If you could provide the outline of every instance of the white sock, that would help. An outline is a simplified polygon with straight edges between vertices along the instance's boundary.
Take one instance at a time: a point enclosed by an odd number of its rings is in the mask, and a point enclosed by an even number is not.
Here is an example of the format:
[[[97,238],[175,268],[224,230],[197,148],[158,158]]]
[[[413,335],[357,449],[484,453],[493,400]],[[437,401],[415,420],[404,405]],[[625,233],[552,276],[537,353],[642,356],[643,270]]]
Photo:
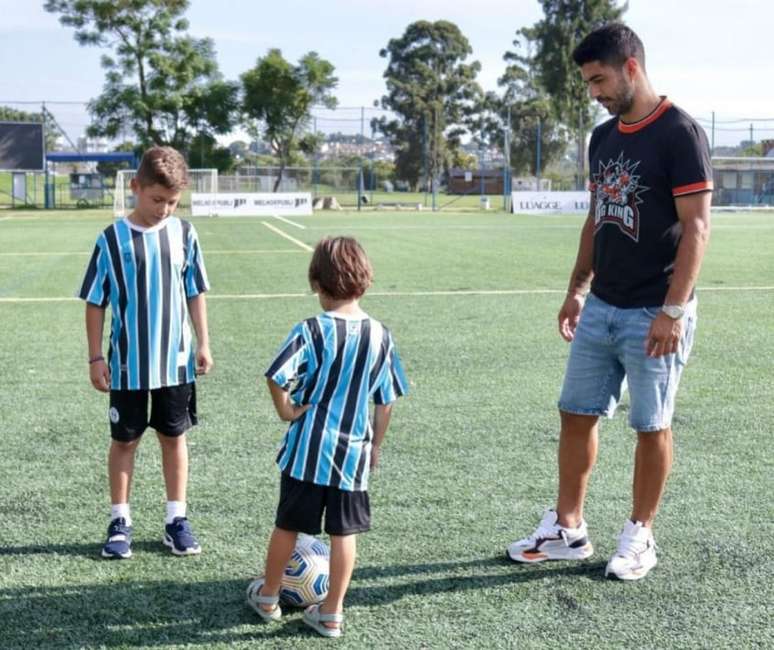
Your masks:
[[[117,518],[124,518],[128,526],[132,526],[132,521],[130,513],[130,508],[128,503],[122,503],[118,504],[111,504],[111,513],[110,518],[111,522]]]
[[[171,524],[176,517],[186,517],[186,501],[166,501],[166,513],[165,524]]]

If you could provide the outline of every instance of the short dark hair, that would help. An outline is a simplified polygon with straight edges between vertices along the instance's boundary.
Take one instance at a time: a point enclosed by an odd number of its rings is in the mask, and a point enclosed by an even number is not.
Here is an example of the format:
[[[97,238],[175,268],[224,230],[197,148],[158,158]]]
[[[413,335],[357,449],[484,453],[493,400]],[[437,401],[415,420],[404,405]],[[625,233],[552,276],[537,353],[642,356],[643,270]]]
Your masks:
[[[592,61],[598,61],[603,64],[621,66],[630,58],[635,58],[644,69],[645,65],[645,55],[643,43],[633,30],[621,22],[610,22],[596,29],[587,35],[575,48],[572,54],[573,59],[577,65],[581,66]]]
[[[371,284],[373,277],[372,266],[363,248],[354,238],[348,237],[323,238],[316,246],[309,266],[308,277],[311,286],[318,289],[332,298],[340,300],[345,299],[356,299],[362,296]]]
[[[140,186],[145,187],[155,184],[161,185],[169,190],[180,191],[187,187],[189,182],[188,169],[185,159],[176,149],[166,146],[154,146],[145,151],[136,174],[136,179]]]

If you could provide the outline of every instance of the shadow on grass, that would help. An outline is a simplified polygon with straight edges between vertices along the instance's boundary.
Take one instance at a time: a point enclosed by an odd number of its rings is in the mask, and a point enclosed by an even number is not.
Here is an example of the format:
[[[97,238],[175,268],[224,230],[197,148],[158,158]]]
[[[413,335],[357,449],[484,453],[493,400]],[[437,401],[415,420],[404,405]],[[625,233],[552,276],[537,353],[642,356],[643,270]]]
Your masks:
[[[597,581],[604,581],[605,562],[558,563],[542,564],[521,564],[513,562],[504,556],[457,562],[432,563],[409,565],[373,566],[356,569],[353,576],[353,585],[347,593],[347,604],[365,606],[389,603],[408,595],[429,595],[447,592],[477,590],[541,580],[552,577],[578,576]],[[438,577],[421,580],[413,580],[382,586],[357,586],[357,581],[405,576],[442,573],[465,570],[459,575]]]
[[[78,556],[88,559],[107,561],[100,555],[102,547],[101,543],[91,543],[89,544],[42,544],[22,546],[14,546],[0,547],[0,556],[54,555]],[[151,554],[167,555],[171,552],[160,541],[133,541],[132,546],[133,553],[141,552]]]
[[[60,587],[21,587],[0,589],[0,636],[3,648],[55,647],[196,645],[204,647],[218,643],[258,642],[262,639],[291,643],[315,635],[301,623],[299,610],[290,610],[282,625],[263,625],[243,601],[249,577],[200,582],[163,581],[129,581],[114,574],[106,577],[103,583]],[[602,577],[604,563],[517,565],[504,558],[493,557],[466,561],[362,567],[356,570],[352,587],[347,596],[347,604],[370,608],[393,602],[412,595],[432,595],[460,591],[473,591],[563,576]],[[47,547],[41,551],[95,557],[93,545],[63,545],[54,551]],[[39,547],[29,546],[15,552],[24,554],[36,554]],[[389,583],[370,586],[357,584],[369,580]]]
[[[164,581],[126,581],[111,574],[103,583],[60,587],[27,587],[0,589],[0,646],[4,649],[13,648],[112,647],[187,645],[206,647],[217,644],[259,641],[263,639],[291,639],[307,633],[304,625],[290,617],[286,625],[263,625],[244,602],[245,590],[250,578],[200,582]]]

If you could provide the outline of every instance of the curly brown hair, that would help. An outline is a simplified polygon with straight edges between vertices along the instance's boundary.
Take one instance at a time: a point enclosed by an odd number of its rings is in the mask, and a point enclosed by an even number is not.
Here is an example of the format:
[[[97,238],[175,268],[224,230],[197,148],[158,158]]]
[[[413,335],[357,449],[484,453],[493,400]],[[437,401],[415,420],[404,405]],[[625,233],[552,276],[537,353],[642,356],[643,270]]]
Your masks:
[[[185,159],[176,149],[166,146],[154,146],[145,151],[136,174],[136,181],[143,187],[158,184],[170,190],[181,191],[189,184],[188,169]]]
[[[323,239],[316,245],[309,268],[308,275],[309,282],[313,290],[319,290],[331,298],[340,300],[360,298],[371,285],[373,277],[372,266],[362,246],[353,237],[329,237]]]

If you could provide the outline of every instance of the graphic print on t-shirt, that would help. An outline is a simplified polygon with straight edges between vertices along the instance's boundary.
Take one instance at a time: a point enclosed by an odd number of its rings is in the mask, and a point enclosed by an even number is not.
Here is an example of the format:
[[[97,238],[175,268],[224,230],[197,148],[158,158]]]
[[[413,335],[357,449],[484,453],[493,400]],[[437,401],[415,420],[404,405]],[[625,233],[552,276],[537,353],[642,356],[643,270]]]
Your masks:
[[[640,185],[640,175],[635,173],[641,161],[624,160],[622,151],[617,160],[609,159],[607,165],[600,160],[598,173],[592,174],[592,188],[595,200],[595,232],[607,223],[617,225],[622,232],[637,242],[639,238],[640,222],[638,205],[644,200],[639,196],[650,188]]]

